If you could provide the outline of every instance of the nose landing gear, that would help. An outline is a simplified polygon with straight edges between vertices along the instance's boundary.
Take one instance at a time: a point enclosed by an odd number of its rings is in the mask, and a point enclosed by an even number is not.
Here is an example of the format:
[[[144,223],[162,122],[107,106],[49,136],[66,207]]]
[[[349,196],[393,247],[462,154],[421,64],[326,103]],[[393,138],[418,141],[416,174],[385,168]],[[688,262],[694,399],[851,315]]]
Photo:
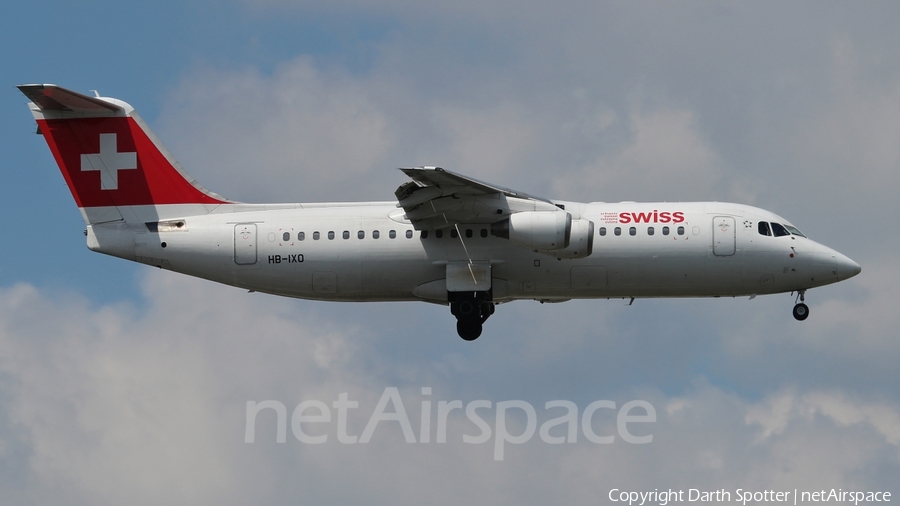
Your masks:
[[[798,291],[797,299],[795,299],[795,305],[793,308],[793,315],[796,320],[801,321],[805,320],[809,315],[809,309],[805,303],[805,289]]]
[[[465,340],[470,341],[477,339],[482,334],[483,324],[494,311],[494,304],[491,300],[490,292],[479,291],[477,292],[448,292],[448,298],[450,302],[451,313],[457,318],[457,330],[460,337]]]

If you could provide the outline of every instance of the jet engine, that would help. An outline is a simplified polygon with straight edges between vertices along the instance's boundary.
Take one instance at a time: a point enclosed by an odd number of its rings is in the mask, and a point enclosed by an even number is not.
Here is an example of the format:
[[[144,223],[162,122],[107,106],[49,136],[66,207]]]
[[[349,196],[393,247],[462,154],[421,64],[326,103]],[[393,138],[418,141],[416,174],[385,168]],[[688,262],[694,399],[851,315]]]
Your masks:
[[[513,243],[533,250],[546,252],[565,249],[569,244],[573,219],[568,212],[561,210],[557,211],[538,211],[514,213],[504,220],[491,224],[491,235],[506,239]]]
[[[571,259],[588,257],[592,252],[594,236],[594,225],[592,221],[585,219],[576,219],[571,221],[571,230],[568,242],[568,246],[562,249],[554,250],[550,252],[558,258],[566,258]]]

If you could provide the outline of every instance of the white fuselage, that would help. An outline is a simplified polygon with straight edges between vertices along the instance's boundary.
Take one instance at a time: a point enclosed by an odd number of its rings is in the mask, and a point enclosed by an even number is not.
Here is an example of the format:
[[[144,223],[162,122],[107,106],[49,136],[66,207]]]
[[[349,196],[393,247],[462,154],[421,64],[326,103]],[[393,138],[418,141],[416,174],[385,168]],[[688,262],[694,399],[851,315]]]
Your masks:
[[[807,289],[840,281],[860,273],[860,267],[847,257],[809,239],[783,219],[765,210],[729,203],[583,203],[547,200],[437,167],[400,167],[408,180],[396,188],[396,201],[323,204],[242,204],[224,198],[200,186],[181,167],[130,105],[118,99],[88,96],[51,84],[25,84],[18,87],[31,100],[29,107],[84,218],[88,245],[92,250],[251,290],[299,298],[341,301],[390,301],[419,300],[448,305],[463,340],[478,339],[496,304],[524,298],[553,302],[575,298],[736,296],[798,291],[793,317],[804,321],[810,312],[803,300]]]
[[[556,202],[575,216],[593,222],[593,249],[589,257],[569,259],[531,250],[490,234],[490,224],[460,225],[457,230],[427,231],[426,237],[411,224],[393,201],[356,203],[268,205],[226,204],[203,215],[179,216],[178,206],[171,206],[156,227],[118,222],[114,225],[94,224],[89,227],[88,245],[93,250],[251,290],[307,299],[350,301],[423,300],[446,304],[448,264],[489,265],[490,285],[495,303],[525,298],[548,301],[582,298],[734,296],[787,292],[834,283],[858,273],[858,266],[844,255],[799,235],[765,236],[756,229],[759,221],[787,224],[786,220],[760,208],[726,203],[590,203]],[[671,216],[680,213],[678,223]]]

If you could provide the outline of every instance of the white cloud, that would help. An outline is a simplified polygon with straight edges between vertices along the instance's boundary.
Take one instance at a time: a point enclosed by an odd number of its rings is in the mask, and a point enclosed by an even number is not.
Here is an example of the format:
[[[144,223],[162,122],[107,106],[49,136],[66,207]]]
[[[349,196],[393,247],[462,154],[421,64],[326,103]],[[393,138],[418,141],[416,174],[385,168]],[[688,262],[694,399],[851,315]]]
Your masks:
[[[802,146],[798,151],[807,168],[806,177],[819,195],[844,196],[847,186],[856,187],[871,195],[879,195],[895,211],[900,208],[892,197],[894,189],[900,186],[900,144],[896,141],[900,132],[900,76],[895,73],[891,78],[872,80],[863,67],[867,55],[861,55],[848,39],[836,39],[832,45],[832,57],[824,100],[799,126],[799,134],[796,139]]]
[[[51,495],[35,497],[38,501],[54,502],[71,495],[73,503],[98,503],[221,502],[240,494],[241,476],[262,479],[252,467],[243,468],[229,449],[228,439],[242,433],[243,397],[278,380],[309,381],[328,374],[344,357],[342,337],[330,331],[318,332],[298,323],[297,317],[279,313],[283,303],[272,303],[228,289],[210,290],[208,284],[191,280],[183,284],[160,275],[148,278],[148,308],[140,311],[126,306],[91,309],[82,299],[50,299],[24,284],[3,291],[2,325],[3,373],[13,378],[3,397],[10,400],[3,410],[12,425],[23,431],[30,477]],[[286,351],[300,344],[311,353],[291,353],[290,371],[305,371],[307,375],[267,376],[253,382],[247,375],[265,373]],[[305,314],[305,321],[316,322],[315,314]],[[254,310],[268,308],[263,315]]]
[[[883,231],[885,220],[896,214],[900,87],[897,82],[895,16],[859,8],[829,11],[738,4],[662,7],[650,13],[640,4],[588,6],[467,2],[296,3],[246,1],[275,16],[362,9],[390,20],[386,36],[362,43],[374,56],[366,69],[344,69],[328,55],[296,55],[267,72],[254,65],[192,68],[171,90],[159,121],[163,138],[197,180],[228,197],[250,201],[388,199],[403,179],[394,166],[433,164],[538,195],[582,200],[731,199],[770,207],[864,265],[861,277],[808,294],[813,315],[803,325],[790,320],[788,295],[745,300],[665,301],[582,301],[553,306],[524,302],[501,306],[477,343],[460,343],[447,309],[421,304],[341,305],[275,299],[154,271],[143,280],[146,304],[97,307],[74,296],[55,296],[26,285],[0,290],[0,470],[15,469],[17,479],[0,477],[0,485],[31,503],[248,503],[306,499],[316,503],[596,502],[613,487],[890,487],[898,475],[897,291],[896,234]],[[258,443],[243,444],[245,401],[280,400],[290,409],[305,398],[330,402],[346,390],[362,404],[350,422],[358,435],[385,386],[397,386],[417,405],[421,386],[434,388],[433,400],[526,398],[535,404],[563,396],[578,400],[647,398],[660,414],[652,445],[548,445],[535,441],[509,449],[505,462],[493,462],[491,445],[407,445],[398,430],[384,430],[367,446],[275,444],[271,419],[260,419]],[[466,419],[454,419],[450,430],[472,431]]]
[[[303,57],[282,64],[271,76],[251,70],[231,71],[200,70],[187,76],[177,88],[162,115],[162,136],[187,168],[201,183],[231,198],[258,201],[390,199],[396,186],[404,182],[401,174],[391,170],[398,166],[437,165],[505,186],[550,197],[577,200],[683,200],[715,198],[723,175],[723,163],[701,129],[693,110],[631,106],[627,125],[618,120],[617,114],[582,89],[559,97],[561,110],[536,102],[530,91],[515,88],[491,105],[481,94],[468,100],[430,93],[378,69],[366,76],[351,76],[335,69],[322,70],[309,58]],[[507,75],[481,76],[499,89],[510,83]],[[568,117],[569,108],[578,112]]]
[[[0,458],[19,459],[27,478],[21,482],[37,502],[98,504],[180,502],[227,504],[297,495],[323,502],[457,503],[462,484],[470,501],[514,499],[524,503],[544,503],[548,496],[583,502],[616,487],[860,486],[886,487],[880,476],[866,474],[872,466],[900,469],[900,407],[895,400],[874,400],[816,388],[782,387],[758,402],[701,381],[673,395],[629,386],[602,389],[589,384],[554,391],[577,399],[582,411],[591,400],[614,399],[620,407],[627,400],[643,398],[655,405],[659,421],[634,429],[654,434],[648,445],[578,443],[549,446],[536,436],[524,445],[508,445],[502,462],[493,461],[493,444],[466,445],[460,435],[478,431],[463,415],[451,417],[446,443],[406,444],[396,423],[384,423],[366,446],[337,444],[332,423],[328,444],[307,446],[289,437],[285,444],[274,443],[274,417],[259,416],[255,444],[243,443],[245,402],[273,399],[285,404],[289,413],[301,400],[316,399],[330,405],[342,391],[361,404],[350,416],[350,432],[359,435],[385,386],[398,386],[417,435],[422,386],[433,387],[432,401],[485,398],[496,402],[524,396],[537,408],[540,423],[550,418],[541,399],[523,387],[485,387],[477,394],[459,380],[485,380],[511,366],[491,355],[508,352],[513,342],[478,351],[500,371],[461,370],[433,376],[426,368],[411,369],[399,383],[391,368],[369,361],[387,341],[352,322],[340,323],[326,313],[346,307],[266,297],[158,271],[149,271],[144,281],[146,301],[142,308],[126,306],[92,308],[76,297],[53,298],[25,284],[0,292],[0,347],[3,351],[0,426],[0,441],[21,451]],[[555,351],[562,361],[574,364],[584,344]],[[618,361],[639,362],[644,352],[620,350]],[[532,360],[530,367],[542,375],[550,373],[546,365]],[[522,482],[521,476],[539,476],[551,479]],[[598,430],[615,430],[609,419]],[[877,450],[886,447],[895,449],[888,457]]]
[[[798,395],[793,391],[781,391],[752,406],[747,409],[745,419],[748,424],[760,426],[762,430],[757,442],[761,444],[771,438],[776,438],[783,435],[790,425],[812,422],[818,416],[826,417],[836,427],[845,427],[857,425],[866,425],[884,438],[884,442],[900,450],[900,414],[894,405],[883,403],[863,401],[841,393],[818,391]]]
[[[273,75],[265,76],[252,69],[233,71],[199,70],[184,79],[173,92],[170,104],[163,113],[163,132],[174,153],[199,181],[212,180],[218,192],[238,200],[270,199],[276,196],[287,201],[335,200],[353,194],[373,169],[384,168],[385,158],[394,141],[383,102],[375,99],[369,83],[355,79],[338,69],[324,71],[316,68],[311,58],[300,57],[280,65]],[[388,184],[383,193],[386,198],[393,189]],[[337,191],[349,185],[350,191]]]
[[[656,110],[648,112],[638,111],[631,114],[629,122],[630,138],[624,146],[603,154],[597,159],[581,169],[580,173],[570,172],[567,177],[556,180],[557,193],[561,195],[584,194],[584,188],[589,188],[596,194],[608,195],[610,200],[616,200],[614,196],[627,196],[621,200],[708,200],[712,198],[722,176],[722,163],[698,127],[695,114],[688,110]],[[608,120],[602,123],[612,123]]]
[[[511,180],[515,175],[519,166],[527,164],[528,155],[539,141],[539,133],[533,118],[529,116],[527,108],[515,103],[504,101],[494,106],[478,110],[445,104],[434,104],[431,113],[431,123],[435,125],[436,135],[440,136],[449,147],[449,156],[445,164],[449,167],[459,167],[459,171],[474,173],[484,178],[489,178],[493,181]]]

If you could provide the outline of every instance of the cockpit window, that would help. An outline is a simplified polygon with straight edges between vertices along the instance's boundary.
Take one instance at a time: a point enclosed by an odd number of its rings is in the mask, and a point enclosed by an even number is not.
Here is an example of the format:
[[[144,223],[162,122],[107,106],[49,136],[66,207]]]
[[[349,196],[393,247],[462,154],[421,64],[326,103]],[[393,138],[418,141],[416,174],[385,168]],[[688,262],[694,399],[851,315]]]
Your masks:
[[[778,223],[772,222],[771,226],[775,237],[785,236],[789,236],[790,234],[786,228],[782,225]]]
[[[802,237],[806,237],[805,235],[800,232],[797,228],[790,225],[784,225],[787,230],[793,235]]]
[[[769,223],[764,221],[760,221],[759,223],[758,221],[758,231],[760,235],[767,236],[771,236],[772,234],[771,229],[770,231]]]

